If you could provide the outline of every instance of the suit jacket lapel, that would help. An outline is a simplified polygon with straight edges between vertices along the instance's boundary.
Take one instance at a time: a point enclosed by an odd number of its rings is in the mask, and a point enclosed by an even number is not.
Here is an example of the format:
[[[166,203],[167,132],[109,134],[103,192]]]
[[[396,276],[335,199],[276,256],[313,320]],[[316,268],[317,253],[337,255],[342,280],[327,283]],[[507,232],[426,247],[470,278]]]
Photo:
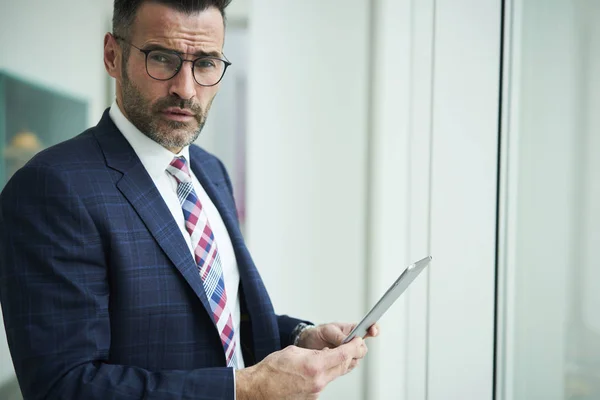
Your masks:
[[[124,174],[117,183],[117,187],[135,210],[159,245],[196,294],[209,314],[213,315],[195,263],[181,232],[158,190],[139,159],[127,141],[111,120],[106,111],[98,126],[98,133],[96,137],[104,153],[108,166]]]

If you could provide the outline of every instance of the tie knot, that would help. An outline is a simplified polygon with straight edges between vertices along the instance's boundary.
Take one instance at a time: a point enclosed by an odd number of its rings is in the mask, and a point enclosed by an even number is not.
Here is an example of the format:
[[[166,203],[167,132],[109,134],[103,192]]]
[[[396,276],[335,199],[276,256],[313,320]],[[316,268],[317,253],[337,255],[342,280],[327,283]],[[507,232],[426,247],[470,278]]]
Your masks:
[[[167,168],[167,172],[171,174],[178,182],[178,183],[191,181],[191,178],[188,166],[185,157],[181,156],[182,157],[175,157]]]

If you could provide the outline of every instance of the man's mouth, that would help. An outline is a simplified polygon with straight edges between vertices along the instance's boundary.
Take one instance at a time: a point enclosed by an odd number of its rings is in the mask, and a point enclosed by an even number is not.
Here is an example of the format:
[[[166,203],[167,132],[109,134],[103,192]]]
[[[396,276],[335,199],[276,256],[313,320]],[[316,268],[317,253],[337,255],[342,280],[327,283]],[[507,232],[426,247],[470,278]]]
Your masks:
[[[191,110],[187,109],[183,109],[175,107],[171,107],[162,111],[163,115],[168,119],[183,122],[187,122],[195,119],[195,114]]]

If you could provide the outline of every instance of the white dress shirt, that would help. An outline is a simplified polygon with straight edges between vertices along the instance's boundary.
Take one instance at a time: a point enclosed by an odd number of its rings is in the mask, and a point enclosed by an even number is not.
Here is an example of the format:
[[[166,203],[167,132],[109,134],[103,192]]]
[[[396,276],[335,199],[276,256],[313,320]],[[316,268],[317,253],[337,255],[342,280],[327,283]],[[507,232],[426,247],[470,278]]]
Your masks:
[[[187,161],[194,189],[202,205],[213,232],[221,259],[227,298],[227,306],[231,313],[234,326],[238,368],[245,368],[240,343],[240,303],[238,295],[239,281],[239,272],[235,255],[229,235],[220,214],[194,174],[191,168],[189,152],[189,146],[184,147],[179,154],[174,154],[138,130],[123,114],[116,102],[113,102],[109,112],[110,117],[132,147],[148,173],[166,204],[179,228],[183,237],[188,245],[193,259],[194,257],[194,246],[191,242],[191,238],[185,227],[185,221],[182,209],[176,192],[177,188],[177,182],[173,176],[166,171],[174,157],[183,156]]]

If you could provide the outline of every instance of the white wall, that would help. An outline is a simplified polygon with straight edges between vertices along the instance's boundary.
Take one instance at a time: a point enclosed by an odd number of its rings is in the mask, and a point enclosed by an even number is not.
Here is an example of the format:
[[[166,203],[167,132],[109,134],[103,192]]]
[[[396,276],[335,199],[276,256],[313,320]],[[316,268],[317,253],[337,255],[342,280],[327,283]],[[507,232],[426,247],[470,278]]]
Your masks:
[[[94,0],[57,0],[48,2],[32,0],[9,1],[3,0],[0,9],[0,69],[40,84],[89,101],[89,125],[96,123],[106,105],[106,84],[103,62],[103,35],[108,29],[111,10],[108,3]],[[14,374],[6,342],[3,324],[0,322],[0,384]]]
[[[248,17],[250,13],[251,4],[252,0],[233,0],[226,10],[227,19],[229,24],[244,24],[248,22]]]

